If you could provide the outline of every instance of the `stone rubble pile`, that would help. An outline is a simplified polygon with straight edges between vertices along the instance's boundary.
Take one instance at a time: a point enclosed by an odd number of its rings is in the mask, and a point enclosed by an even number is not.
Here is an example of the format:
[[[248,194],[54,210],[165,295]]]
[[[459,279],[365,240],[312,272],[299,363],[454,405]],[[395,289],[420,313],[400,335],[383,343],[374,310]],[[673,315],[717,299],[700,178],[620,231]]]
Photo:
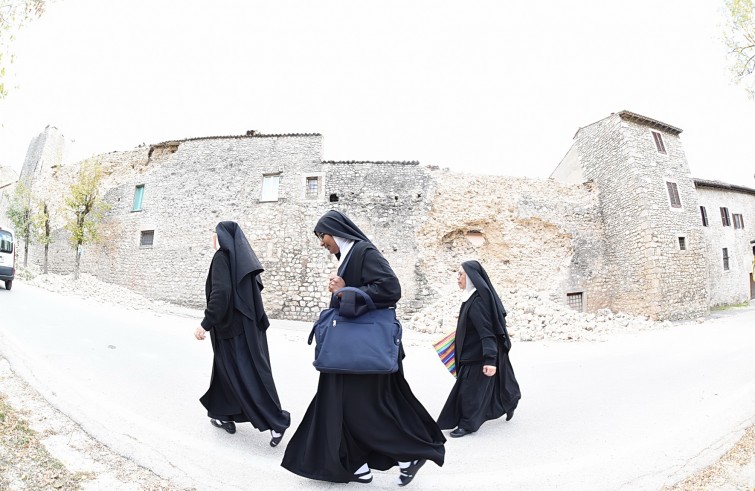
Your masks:
[[[18,275],[24,282],[43,289],[63,295],[74,295],[84,298],[122,305],[134,309],[146,309],[180,315],[195,317],[202,314],[202,310],[188,308],[165,302],[148,298],[124,287],[98,280],[94,275],[82,273],[78,280],[74,280],[72,275],[46,274],[39,274],[30,269],[25,269]]]
[[[640,331],[669,326],[669,321],[655,322],[644,317],[612,312],[605,308],[595,313],[581,313],[553,301],[538,292],[522,289],[505,289],[500,291],[503,303],[507,311],[507,326],[512,339],[516,341],[558,340],[563,341],[603,341],[609,334],[624,331]],[[26,269],[18,275],[27,283],[63,295],[72,295],[119,304],[136,309],[147,309],[192,317],[201,316],[202,311],[148,298],[124,287],[104,282],[89,274],[82,274],[76,282],[71,275],[39,274],[31,269]],[[461,295],[457,291],[439,294],[436,301],[404,321],[404,327],[414,331],[433,334],[444,334],[454,330],[461,302]]]
[[[607,309],[602,309],[595,313],[586,313],[578,312],[551,300],[546,296],[534,291],[522,289],[503,289],[498,291],[502,298],[502,302],[507,312],[507,327],[512,340],[519,341],[558,340],[563,341],[596,341],[605,340],[611,333],[637,331],[668,327],[670,321],[656,322],[642,316],[637,316],[621,313],[614,313]],[[455,329],[461,302],[461,295],[457,292],[438,295],[438,300],[412,316],[404,325],[410,329],[422,332],[443,334],[451,332]]]

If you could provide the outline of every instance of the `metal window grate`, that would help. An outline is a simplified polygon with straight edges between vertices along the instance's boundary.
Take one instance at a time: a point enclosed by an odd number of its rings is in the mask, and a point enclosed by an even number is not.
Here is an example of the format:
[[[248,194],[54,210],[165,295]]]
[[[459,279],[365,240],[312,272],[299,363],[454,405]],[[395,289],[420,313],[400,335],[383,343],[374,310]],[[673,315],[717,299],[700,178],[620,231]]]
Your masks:
[[[307,196],[316,196],[319,191],[319,179],[316,177],[307,177],[306,182],[306,192]]]
[[[581,312],[583,311],[583,292],[577,292],[575,293],[567,293],[567,305],[574,310]]]
[[[702,219],[702,225],[706,227],[710,225],[709,224],[707,213],[705,206],[700,206],[701,215]]]
[[[140,240],[140,247],[152,247],[154,240],[154,230],[145,230],[141,231]]]
[[[679,249],[682,250],[686,250],[686,238],[684,237],[678,237]]]
[[[729,261],[728,248],[724,248],[722,249],[723,257],[723,267],[726,272],[730,269],[729,266]]]

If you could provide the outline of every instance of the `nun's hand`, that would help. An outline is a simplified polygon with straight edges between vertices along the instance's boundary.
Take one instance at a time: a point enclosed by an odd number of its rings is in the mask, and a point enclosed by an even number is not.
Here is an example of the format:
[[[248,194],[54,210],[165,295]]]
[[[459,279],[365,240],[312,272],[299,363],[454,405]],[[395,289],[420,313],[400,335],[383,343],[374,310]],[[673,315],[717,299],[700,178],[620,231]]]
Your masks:
[[[483,368],[483,374],[490,377],[490,376],[494,376],[496,372],[496,366],[490,365],[484,365]]]
[[[206,335],[206,332],[204,328],[200,326],[201,327],[197,327],[194,334],[196,339],[199,340],[204,340]]]
[[[332,275],[329,280],[328,287],[328,291],[332,293],[346,286],[344,279],[336,275]]]

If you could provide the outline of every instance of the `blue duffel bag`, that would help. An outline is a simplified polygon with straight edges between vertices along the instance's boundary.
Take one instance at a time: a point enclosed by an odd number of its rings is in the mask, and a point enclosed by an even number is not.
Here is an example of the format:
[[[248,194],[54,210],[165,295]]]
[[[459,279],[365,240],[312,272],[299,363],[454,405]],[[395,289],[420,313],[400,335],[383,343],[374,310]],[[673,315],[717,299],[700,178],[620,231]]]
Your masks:
[[[308,345],[312,343],[313,337],[316,341],[315,358],[313,364],[318,371],[326,373],[357,374],[388,374],[398,371],[399,352],[402,334],[402,325],[396,317],[395,308],[376,308],[371,298],[362,290],[352,287],[346,287],[334,292],[339,303],[338,307],[323,310],[314,325],[308,339]],[[364,300],[363,305],[359,305],[359,299]]]

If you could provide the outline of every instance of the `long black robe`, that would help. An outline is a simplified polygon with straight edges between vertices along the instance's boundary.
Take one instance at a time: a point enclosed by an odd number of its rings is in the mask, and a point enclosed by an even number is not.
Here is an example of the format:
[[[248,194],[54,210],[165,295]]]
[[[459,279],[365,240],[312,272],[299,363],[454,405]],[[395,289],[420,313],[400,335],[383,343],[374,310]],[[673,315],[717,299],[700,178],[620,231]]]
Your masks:
[[[444,429],[452,429],[458,426],[469,431],[477,431],[485,421],[496,419],[516,408],[521,395],[508,354],[511,346],[505,323],[505,312],[499,298],[482,267],[477,261],[464,262],[464,270],[477,289],[462,305],[457,323],[455,352],[457,371],[457,380],[451,391],[438,419],[439,426]],[[490,377],[483,374],[482,365],[493,365],[497,367],[495,375]]]
[[[272,429],[282,434],[290,425],[290,414],[282,409],[272,375],[266,332],[269,323],[262,307],[260,292],[262,286],[259,275],[263,270],[242,232],[234,222],[221,222],[217,228],[220,247],[213,257],[206,285],[207,307],[201,326],[209,331],[214,352],[212,376],[209,389],[200,399],[210,417],[225,421],[248,422],[261,431]]]
[[[398,372],[386,375],[352,375],[321,373],[316,394],[288,445],[282,463],[283,467],[303,477],[334,482],[348,482],[353,479],[353,473],[365,463],[372,469],[387,470],[401,461],[428,459],[439,465],[443,465],[445,450],[445,438],[437,424],[413,394],[403,374],[403,368],[400,361]],[[367,292],[377,305],[383,307],[395,305],[401,294],[398,280],[382,254],[368,241],[360,240],[350,249],[347,266],[338,272],[348,286],[358,287]]]

